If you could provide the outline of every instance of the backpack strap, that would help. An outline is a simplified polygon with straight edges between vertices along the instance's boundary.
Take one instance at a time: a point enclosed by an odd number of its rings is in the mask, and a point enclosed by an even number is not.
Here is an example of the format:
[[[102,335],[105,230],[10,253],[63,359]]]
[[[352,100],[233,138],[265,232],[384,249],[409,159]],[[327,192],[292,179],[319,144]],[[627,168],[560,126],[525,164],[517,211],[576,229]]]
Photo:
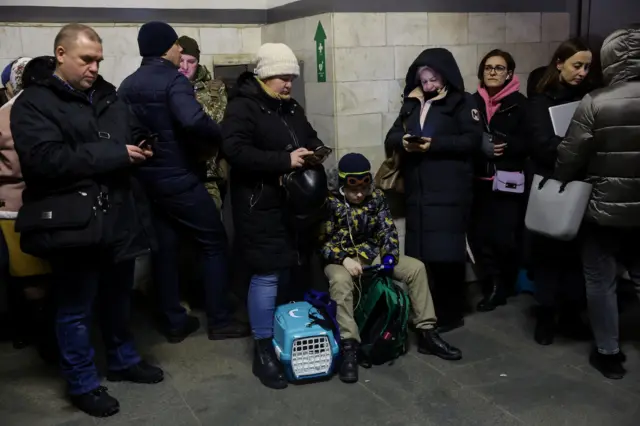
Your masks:
[[[304,296],[304,300],[313,306],[320,314],[322,318],[312,313],[308,314],[311,320],[311,324],[319,324],[323,329],[331,330],[337,343],[340,343],[340,332],[339,325],[337,321],[337,306],[335,301],[331,299],[329,293],[313,290],[308,290]]]

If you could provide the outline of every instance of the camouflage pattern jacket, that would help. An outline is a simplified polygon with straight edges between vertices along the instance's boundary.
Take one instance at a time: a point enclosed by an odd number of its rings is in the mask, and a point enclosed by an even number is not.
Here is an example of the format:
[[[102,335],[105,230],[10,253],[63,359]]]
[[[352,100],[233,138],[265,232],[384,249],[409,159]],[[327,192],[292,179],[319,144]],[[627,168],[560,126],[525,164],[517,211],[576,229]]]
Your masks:
[[[203,65],[199,65],[193,83],[196,98],[203,108],[206,114],[220,124],[223,118],[227,102],[226,88],[223,82],[213,78],[207,68]],[[222,203],[219,186],[226,178],[226,170],[216,156],[207,161],[207,172],[205,186],[220,209]]]
[[[391,255],[398,259],[400,254],[398,233],[392,218],[385,196],[381,190],[377,189],[362,204],[358,205],[349,204],[343,196],[338,193],[331,193],[326,201],[331,215],[324,225],[322,255],[329,264],[341,264],[346,257],[359,258],[372,262],[378,256]]]

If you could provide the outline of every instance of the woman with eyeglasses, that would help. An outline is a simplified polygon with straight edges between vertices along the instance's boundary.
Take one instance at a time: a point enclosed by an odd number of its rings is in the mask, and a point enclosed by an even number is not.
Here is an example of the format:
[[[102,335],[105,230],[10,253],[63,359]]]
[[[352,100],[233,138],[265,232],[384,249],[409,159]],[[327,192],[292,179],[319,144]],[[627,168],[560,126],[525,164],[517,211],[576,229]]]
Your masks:
[[[479,86],[474,96],[478,105],[484,132],[482,151],[477,157],[475,164],[474,201],[472,212],[471,241],[476,262],[476,272],[482,282],[483,298],[477,305],[477,311],[492,311],[498,306],[505,304],[507,296],[511,293],[517,277],[522,218],[525,196],[525,176],[523,172],[526,158],[526,129],[525,124],[526,97],[519,92],[520,82],[515,73],[515,61],[508,52],[496,49],[487,53],[479,64],[478,72]]]
[[[586,305],[585,286],[580,256],[579,241],[562,242],[537,235],[531,235],[531,248],[533,277],[536,285],[536,296],[539,306],[534,337],[536,342],[542,345],[549,345],[553,343],[556,330],[572,337],[589,338],[589,331],[579,316]],[[528,116],[530,152],[534,173],[546,177],[552,177],[557,157],[557,149],[563,138],[555,134],[548,108],[580,100],[588,93],[599,86],[601,73],[599,67],[593,67],[593,55],[589,46],[580,39],[575,38],[563,42],[556,50],[544,73],[535,88],[535,93],[529,100]]]
[[[422,52],[408,69],[405,83],[404,102],[399,115],[386,137],[385,146],[388,155],[394,151],[400,154],[400,169],[404,178],[406,213],[406,255],[419,259],[427,265],[440,333],[464,326],[463,316],[466,300],[465,291],[466,233],[468,229],[473,186],[473,159],[481,147],[482,133],[479,111],[472,96],[465,91],[460,70],[451,52],[443,48],[431,48]]]

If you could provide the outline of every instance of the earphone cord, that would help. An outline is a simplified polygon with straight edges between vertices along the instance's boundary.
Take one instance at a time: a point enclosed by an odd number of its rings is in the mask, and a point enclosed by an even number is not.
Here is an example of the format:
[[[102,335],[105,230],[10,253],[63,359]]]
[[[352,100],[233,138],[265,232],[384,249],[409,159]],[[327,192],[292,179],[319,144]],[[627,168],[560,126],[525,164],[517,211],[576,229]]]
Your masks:
[[[349,237],[352,244],[356,253],[356,261],[361,264],[360,257],[358,256],[357,247],[354,240],[351,227],[350,220],[351,215],[350,210],[350,206],[346,198],[343,187],[340,187],[340,192],[343,196],[343,200],[347,208],[347,222]],[[361,300],[362,290],[362,274],[357,277],[357,280],[353,279],[354,286],[357,293],[357,298],[356,302],[353,307],[354,311],[357,309]],[[341,247],[346,253],[343,243],[343,239],[341,242]]]

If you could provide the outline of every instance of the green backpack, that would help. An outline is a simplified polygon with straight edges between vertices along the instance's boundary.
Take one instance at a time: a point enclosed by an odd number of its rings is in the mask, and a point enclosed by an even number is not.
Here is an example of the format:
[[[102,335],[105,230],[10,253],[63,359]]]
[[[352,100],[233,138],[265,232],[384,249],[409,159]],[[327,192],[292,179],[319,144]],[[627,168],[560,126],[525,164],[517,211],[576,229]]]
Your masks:
[[[406,353],[408,349],[408,323],[410,308],[410,301],[403,289],[393,282],[389,276],[381,274],[376,274],[365,291],[361,300],[356,309],[355,316],[361,339],[360,352],[360,362],[364,368],[368,368],[372,365],[379,365],[392,362],[400,356]]]

